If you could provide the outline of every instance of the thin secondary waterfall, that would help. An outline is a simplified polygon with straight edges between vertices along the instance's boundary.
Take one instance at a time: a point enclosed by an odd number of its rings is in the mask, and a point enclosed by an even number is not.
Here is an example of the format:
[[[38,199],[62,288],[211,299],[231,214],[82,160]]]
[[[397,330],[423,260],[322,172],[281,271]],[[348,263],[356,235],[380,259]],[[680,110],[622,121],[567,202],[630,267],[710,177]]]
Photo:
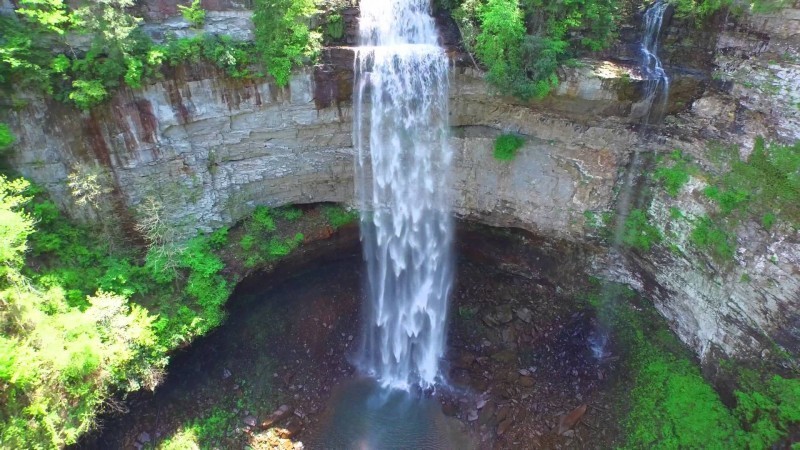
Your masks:
[[[645,78],[645,96],[646,104],[645,125],[652,121],[657,122],[665,113],[669,91],[670,81],[663,67],[658,54],[659,41],[665,12],[669,6],[667,2],[659,0],[644,12],[644,30],[640,50],[642,60],[641,67],[642,73]],[[657,116],[651,117],[654,110]]]
[[[644,99],[643,130],[647,131],[648,125],[659,122],[665,114],[669,95],[670,81],[658,55],[659,40],[665,13],[669,5],[666,1],[659,0],[644,12],[644,27],[642,39],[640,46],[641,60],[641,72],[644,79]],[[637,148],[633,153],[630,165],[627,170],[617,202],[616,219],[614,225],[611,244],[612,250],[617,251],[623,243],[623,237],[625,230],[625,222],[637,197],[634,187],[636,177],[641,173],[642,159]],[[600,359],[606,355],[606,347],[608,340],[608,332],[605,322],[604,310],[600,310],[600,326],[596,333],[590,337],[590,344],[595,357]],[[604,291],[602,296],[606,297],[609,293]]]
[[[356,165],[357,189],[361,205],[361,234],[368,275],[367,325],[364,338],[363,359],[364,367],[384,385],[402,388],[413,386],[430,387],[439,379],[438,365],[444,349],[447,302],[452,283],[452,225],[447,192],[448,173],[452,154],[447,142],[448,98],[448,62],[438,40],[427,0],[363,0],[360,4],[360,41],[355,64],[355,105],[354,144],[358,152]]]

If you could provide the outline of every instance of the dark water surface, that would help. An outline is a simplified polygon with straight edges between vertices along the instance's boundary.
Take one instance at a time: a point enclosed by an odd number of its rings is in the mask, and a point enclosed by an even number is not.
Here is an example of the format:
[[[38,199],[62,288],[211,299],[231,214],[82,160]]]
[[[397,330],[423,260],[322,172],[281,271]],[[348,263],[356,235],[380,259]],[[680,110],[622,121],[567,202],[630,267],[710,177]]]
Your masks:
[[[335,390],[317,430],[302,441],[308,448],[321,449],[469,449],[474,447],[456,419],[448,418],[443,414],[439,403],[434,399],[400,390],[390,390],[382,388],[373,379],[363,378],[346,382]]]
[[[392,449],[399,448],[432,449],[469,448],[457,431],[459,422],[444,416],[436,400],[398,391],[386,392],[371,380],[358,378],[347,362],[357,352],[360,329],[360,308],[363,301],[361,271],[362,264],[357,240],[329,251],[309,264],[286,268],[283,274],[255,275],[240,287],[229,303],[230,316],[224,325],[173,357],[167,377],[154,393],[145,392],[135,395],[127,402],[130,412],[121,416],[106,417],[98,434],[80,444],[78,448],[103,449],[139,448],[138,438],[145,432],[150,437],[149,448],[196,420],[209,416],[214,410],[233,417],[224,431],[226,437],[198,443],[204,448],[258,448],[241,429],[248,414],[262,420],[283,402],[308,411],[312,404],[322,410],[294,441],[302,441],[306,449]]]

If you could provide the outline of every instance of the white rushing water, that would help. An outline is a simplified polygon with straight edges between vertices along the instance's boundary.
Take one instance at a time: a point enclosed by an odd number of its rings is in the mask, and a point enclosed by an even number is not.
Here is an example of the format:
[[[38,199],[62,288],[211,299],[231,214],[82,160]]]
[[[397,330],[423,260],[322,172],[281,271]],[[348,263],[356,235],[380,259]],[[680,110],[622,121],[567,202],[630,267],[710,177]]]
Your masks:
[[[407,389],[412,386],[431,387],[439,378],[439,361],[444,351],[447,301],[452,284],[452,223],[447,192],[448,175],[452,152],[447,143],[448,97],[448,63],[444,51],[439,45],[428,2],[423,0],[363,0],[360,4],[360,41],[355,64],[355,96],[354,144],[358,153],[356,165],[357,191],[361,204],[361,235],[368,272],[368,301],[363,353],[363,367],[385,386]]]
[[[645,78],[645,98],[647,102],[647,112],[645,118],[645,125],[652,121],[657,122],[665,113],[669,93],[670,81],[658,55],[659,39],[662,27],[664,15],[669,5],[666,1],[659,0],[644,12],[644,29],[640,50],[642,61],[641,69]],[[650,117],[654,111],[656,116]]]

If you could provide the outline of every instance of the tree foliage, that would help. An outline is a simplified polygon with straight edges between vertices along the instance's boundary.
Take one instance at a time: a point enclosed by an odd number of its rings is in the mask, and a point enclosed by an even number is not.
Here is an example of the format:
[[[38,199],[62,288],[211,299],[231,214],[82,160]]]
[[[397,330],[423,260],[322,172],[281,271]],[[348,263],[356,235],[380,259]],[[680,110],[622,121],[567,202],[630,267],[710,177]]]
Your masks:
[[[466,0],[452,13],[462,34],[463,43],[467,50],[474,52],[478,59],[487,69],[487,79],[502,92],[525,99],[545,97],[558,83],[557,70],[559,66],[584,51],[599,51],[608,44],[616,31],[617,2],[613,0],[575,0],[564,2],[548,0],[525,0],[521,3],[509,0]]]
[[[314,0],[255,0],[254,5],[255,9],[253,17],[256,49],[270,74],[279,86],[284,86],[288,84],[290,72],[293,67],[298,66],[316,57],[320,49],[321,33],[309,29],[310,18],[316,11]]]
[[[256,1],[254,14],[256,44],[234,40],[230,36],[202,35],[177,39],[169,36],[163,44],[155,44],[139,27],[141,20],[129,13],[133,0],[106,0],[85,2],[81,7],[72,10],[64,0],[21,0],[17,13],[21,20],[0,15],[0,90],[38,89],[85,110],[107,100],[114,90],[124,85],[138,89],[146,81],[160,76],[160,68],[165,64],[174,65],[205,60],[224,70],[228,75],[237,78],[259,76],[262,72],[253,68],[255,62],[261,61],[280,86],[287,85],[291,68],[312,60],[319,51],[321,33],[309,29],[310,18],[316,11],[313,0]],[[201,27],[205,19],[205,12],[196,0],[189,6],[181,6],[181,12],[194,27]],[[87,36],[89,48],[74,48],[68,36],[77,34]]]
[[[75,442],[78,436],[92,427],[99,407],[113,390],[153,384],[154,374],[161,363],[151,358],[157,341],[152,326],[154,318],[139,306],[130,304],[124,296],[100,290],[84,299],[81,306],[71,305],[64,287],[56,283],[33,282],[25,275],[24,261],[30,238],[35,232],[36,215],[25,211],[30,201],[28,182],[20,179],[11,181],[0,175],[0,262],[3,276],[0,283],[0,387],[0,446],[7,448],[28,448],[61,447]]]

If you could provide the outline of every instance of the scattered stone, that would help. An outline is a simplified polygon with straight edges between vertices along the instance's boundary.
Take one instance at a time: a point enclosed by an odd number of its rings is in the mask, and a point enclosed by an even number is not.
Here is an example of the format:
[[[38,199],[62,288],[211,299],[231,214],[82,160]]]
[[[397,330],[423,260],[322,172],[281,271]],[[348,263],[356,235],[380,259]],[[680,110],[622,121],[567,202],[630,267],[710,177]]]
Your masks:
[[[293,408],[289,406],[284,404],[276,410],[266,419],[261,423],[261,427],[266,429],[270,427],[274,424],[286,418],[293,412]]]
[[[470,368],[475,361],[475,355],[466,352],[461,354],[459,358],[453,363],[454,367],[461,368],[466,368],[464,369]]]
[[[502,335],[502,339],[504,343],[511,343],[515,342],[516,335],[514,329],[511,327],[502,330],[501,335]]]
[[[257,418],[251,415],[247,415],[247,416],[243,418],[243,423],[250,427],[256,427],[257,423]]]
[[[522,321],[526,323],[530,323],[532,319],[532,312],[527,308],[522,308],[515,310],[515,313],[518,318]]]
[[[510,427],[513,423],[513,420],[510,418],[506,418],[506,419],[500,422],[497,427],[496,432],[498,436],[502,436]]]
[[[299,434],[302,430],[303,425],[299,418],[292,417],[287,423],[285,427],[277,429],[278,436],[284,439],[289,439]]]
[[[484,425],[490,423],[491,419],[494,414],[495,408],[494,403],[489,402],[480,412],[479,417],[479,424]]]
[[[525,377],[530,376],[531,372],[525,369],[520,369],[518,372],[520,375]]]
[[[450,402],[445,402],[442,406],[442,411],[445,416],[452,417],[456,415],[458,411],[457,407],[454,403]]]
[[[227,379],[231,377],[232,375],[231,371],[229,369],[225,368],[223,371],[222,379]]]
[[[150,442],[151,441],[151,437],[149,433],[145,432],[141,432],[137,438],[137,442],[141,443],[142,444],[146,444]]]
[[[526,376],[521,376],[518,380],[518,384],[523,387],[530,387],[534,386],[534,380],[532,377]]]
[[[476,407],[479,410],[483,408],[486,405],[487,401],[486,399],[481,399],[477,402]]]
[[[507,373],[506,377],[506,381],[508,381],[510,383],[514,383],[518,380],[519,376],[515,371],[511,371]]]
[[[507,349],[500,351],[491,355],[491,358],[499,362],[506,363],[510,363],[516,359],[516,352],[510,349]]]
[[[566,415],[560,417],[558,428],[558,434],[563,435],[567,431],[571,429],[579,422],[586,412],[587,408],[587,404],[583,404],[574,409]]]
[[[508,405],[504,405],[497,411],[496,415],[496,419],[499,423],[500,422],[507,418],[509,414],[510,410],[510,408]]]
[[[477,410],[470,410],[467,417],[468,421],[472,422],[477,420],[479,416]]]
[[[513,316],[510,305],[502,305],[498,307],[493,311],[483,316],[483,321],[486,325],[491,327],[508,323],[513,320]]]

